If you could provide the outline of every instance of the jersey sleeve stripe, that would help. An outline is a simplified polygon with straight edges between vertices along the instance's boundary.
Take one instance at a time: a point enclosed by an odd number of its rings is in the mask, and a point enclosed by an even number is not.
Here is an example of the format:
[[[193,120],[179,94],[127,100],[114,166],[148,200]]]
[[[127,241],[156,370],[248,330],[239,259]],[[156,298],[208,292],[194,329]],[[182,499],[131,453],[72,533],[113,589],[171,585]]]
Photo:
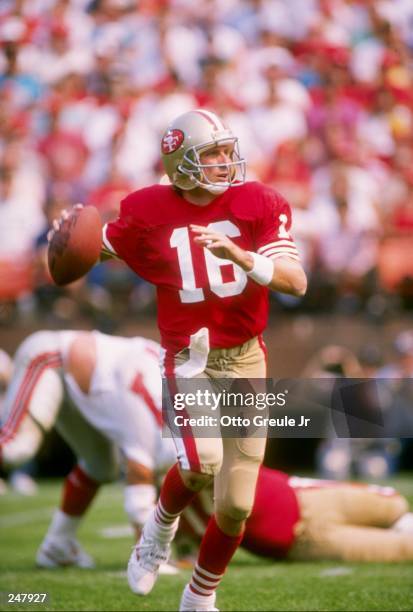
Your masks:
[[[290,247],[284,247],[272,248],[268,249],[264,252],[261,253],[261,255],[268,257],[276,253],[289,253],[297,255],[299,255],[297,248],[294,246]]]
[[[271,247],[280,246],[295,246],[295,244],[293,240],[285,239],[280,239],[282,240],[275,241],[267,244],[259,248],[257,251],[258,254],[262,254],[265,250]]]
[[[272,247],[267,249],[260,254],[264,255],[271,252],[280,251],[289,251],[298,252],[297,247],[293,244],[289,246],[282,246]]]
[[[300,262],[300,260],[299,256],[291,253],[279,252],[277,252],[269,257],[269,259],[274,260],[281,257],[287,257],[294,260],[298,262]]]

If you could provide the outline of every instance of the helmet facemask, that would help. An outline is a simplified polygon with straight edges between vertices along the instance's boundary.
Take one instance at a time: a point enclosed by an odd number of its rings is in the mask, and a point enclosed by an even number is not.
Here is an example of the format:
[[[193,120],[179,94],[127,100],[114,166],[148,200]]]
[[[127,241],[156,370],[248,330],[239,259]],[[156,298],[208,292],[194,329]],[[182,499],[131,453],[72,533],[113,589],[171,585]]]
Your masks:
[[[246,162],[241,156],[239,151],[238,138],[232,136],[227,138],[201,143],[188,148],[183,157],[182,163],[177,166],[177,173],[189,177],[190,181],[186,181],[188,190],[200,187],[209,191],[214,194],[220,194],[225,192],[229,187],[242,185],[245,181],[246,169]],[[200,158],[201,154],[214,147],[228,144],[233,145],[233,149],[230,162],[207,164],[203,164]],[[223,181],[211,181],[204,171],[209,168],[225,168],[227,171],[228,179]],[[178,186],[180,181],[177,181]]]

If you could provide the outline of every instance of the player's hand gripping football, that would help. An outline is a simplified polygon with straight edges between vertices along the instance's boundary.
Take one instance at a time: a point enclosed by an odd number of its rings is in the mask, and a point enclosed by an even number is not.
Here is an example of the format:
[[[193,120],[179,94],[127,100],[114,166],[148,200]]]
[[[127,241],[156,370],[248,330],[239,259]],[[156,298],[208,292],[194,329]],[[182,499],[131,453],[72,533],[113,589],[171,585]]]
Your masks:
[[[251,270],[254,262],[250,254],[246,251],[237,245],[227,236],[221,232],[217,232],[204,226],[193,225],[189,226],[192,232],[196,234],[194,241],[201,246],[205,247],[216,256],[223,259],[227,259],[238,265],[246,271]]]
[[[52,227],[47,234],[47,240],[49,244],[50,244],[56,232],[59,232],[63,223],[68,219],[70,213],[66,209],[62,209],[59,219],[53,219],[52,223]],[[78,203],[73,206],[72,210],[80,210],[84,207],[82,203]]]

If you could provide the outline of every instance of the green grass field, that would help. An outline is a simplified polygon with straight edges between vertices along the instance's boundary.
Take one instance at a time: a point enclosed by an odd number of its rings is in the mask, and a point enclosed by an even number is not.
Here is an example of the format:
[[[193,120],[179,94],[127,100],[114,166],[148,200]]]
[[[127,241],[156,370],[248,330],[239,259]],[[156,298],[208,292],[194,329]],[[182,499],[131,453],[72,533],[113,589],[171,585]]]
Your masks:
[[[109,539],[101,533],[105,528],[126,525],[125,515],[122,508],[122,487],[118,484],[104,487],[80,530],[80,539],[85,547],[95,558],[97,566],[94,570],[67,569],[59,570],[37,570],[34,565],[35,552],[46,530],[50,516],[59,499],[61,482],[41,483],[39,495],[27,499],[11,492],[0,497],[0,590],[3,594],[0,610],[142,610],[177,610],[182,589],[189,576],[189,571],[182,572],[180,576],[161,576],[153,592],[147,598],[138,598],[129,591],[124,573],[132,544],[131,536],[120,535]],[[269,562],[239,550],[220,588],[217,603],[220,610],[353,610],[413,610],[413,564],[366,564]],[[5,595],[10,592],[49,592],[49,604],[6,604]],[[413,502],[413,478],[407,477],[391,481]]]

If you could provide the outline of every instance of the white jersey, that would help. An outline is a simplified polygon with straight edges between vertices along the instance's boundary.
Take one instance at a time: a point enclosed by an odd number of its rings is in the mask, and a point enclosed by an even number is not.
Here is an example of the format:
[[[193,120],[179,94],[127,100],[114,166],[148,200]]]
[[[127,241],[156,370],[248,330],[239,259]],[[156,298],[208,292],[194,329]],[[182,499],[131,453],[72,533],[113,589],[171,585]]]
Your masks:
[[[55,425],[79,457],[87,461],[90,475],[99,471],[99,463],[102,458],[97,456],[103,445],[99,443],[102,436],[121,449],[126,457],[151,469],[161,469],[175,460],[175,451],[172,441],[161,436],[161,402],[162,388],[158,362],[159,356],[159,344],[142,338],[121,338],[93,332],[97,357],[89,392],[83,393],[65,367],[69,348],[77,333],[73,331],[62,331],[56,332],[42,331],[31,335],[21,344],[15,356],[14,373],[5,398],[1,421],[0,446],[2,459],[6,465],[18,465],[34,456],[43,438],[43,434]],[[62,402],[65,396],[71,400],[72,407]],[[105,475],[100,475],[100,479],[105,479]]]
[[[175,459],[175,450],[169,439],[162,439],[162,384],[159,367],[159,344],[143,338],[129,338],[113,337],[94,331],[97,351],[97,360],[88,395],[82,392],[71,375],[65,372],[64,377],[69,397],[87,421],[122,449],[127,458],[142,464],[151,469],[162,469],[164,465],[168,465]]]

